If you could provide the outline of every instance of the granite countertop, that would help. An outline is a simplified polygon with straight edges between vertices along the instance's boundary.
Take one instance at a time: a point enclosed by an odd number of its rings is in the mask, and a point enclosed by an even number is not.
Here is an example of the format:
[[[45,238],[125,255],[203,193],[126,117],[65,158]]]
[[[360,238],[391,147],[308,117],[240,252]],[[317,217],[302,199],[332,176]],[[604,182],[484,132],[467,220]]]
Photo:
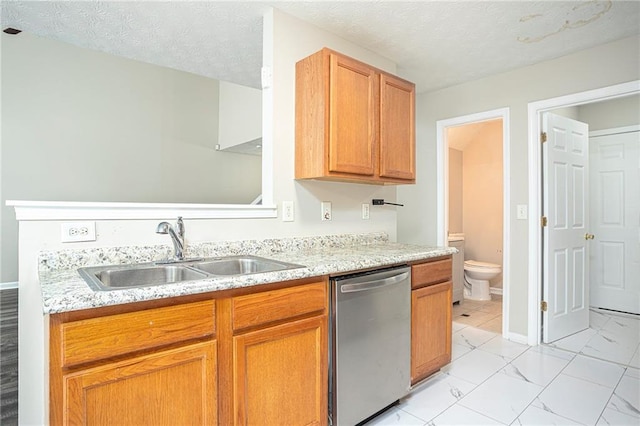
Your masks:
[[[153,286],[107,291],[95,291],[91,289],[77,271],[78,267],[115,264],[140,263],[166,258],[169,248],[164,246],[150,247],[135,247],[44,252],[40,255],[40,281],[44,314],[48,314],[187,295],[319,276],[334,275],[449,255],[458,251],[451,247],[432,247],[392,243],[383,232],[374,234],[329,236],[217,243],[200,243],[192,246],[186,256],[215,257],[227,255],[250,254],[301,265],[303,268],[238,276],[209,277],[199,280]]]

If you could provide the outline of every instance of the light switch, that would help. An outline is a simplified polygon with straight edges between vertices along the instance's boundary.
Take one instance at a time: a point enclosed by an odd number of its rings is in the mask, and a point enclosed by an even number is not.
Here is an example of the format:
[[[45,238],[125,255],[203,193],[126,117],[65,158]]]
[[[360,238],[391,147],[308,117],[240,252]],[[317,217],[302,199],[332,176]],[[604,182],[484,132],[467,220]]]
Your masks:
[[[520,204],[518,205],[517,206],[517,219],[522,220],[526,220],[528,216],[527,207],[528,206],[524,204]]]

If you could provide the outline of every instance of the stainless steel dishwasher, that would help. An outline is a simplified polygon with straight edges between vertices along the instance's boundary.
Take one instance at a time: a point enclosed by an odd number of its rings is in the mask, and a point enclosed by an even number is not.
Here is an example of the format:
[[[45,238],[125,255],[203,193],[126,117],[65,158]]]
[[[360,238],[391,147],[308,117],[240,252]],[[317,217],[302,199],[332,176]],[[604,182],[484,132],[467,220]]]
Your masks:
[[[410,314],[411,286],[410,267],[404,266],[358,274],[336,277],[331,280],[330,333],[329,421],[332,425],[351,426],[361,422],[405,396],[410,390],[410,350],[411,318]]]

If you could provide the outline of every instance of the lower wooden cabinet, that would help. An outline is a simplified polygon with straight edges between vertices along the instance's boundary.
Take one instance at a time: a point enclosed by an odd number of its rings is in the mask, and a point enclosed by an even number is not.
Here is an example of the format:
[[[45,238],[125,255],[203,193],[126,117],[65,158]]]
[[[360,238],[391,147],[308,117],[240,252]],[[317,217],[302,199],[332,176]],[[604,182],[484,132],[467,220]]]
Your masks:
[[[412,382],[415,382],[432,374],[451,361],[451,342],[452,316],[451,312],[452,282],[447,282],[412,291]]]
[[[411,311],[411,333],[412,337],[411,358],[411,382],[415,384],[434,373],[451,361],[452,335],[452,298],[451,259],[412,266],[418,273],[412,274]]]
[[[251,332],[234,337],[234,400],[236,404],[234,412],[234,425],[321,425],[326,423],[327,415],[327,316],[323,315]]]
[[[111,307],[53,315],[50,320],[50,424],[55,425],[321,425],[327,424],[328,338],[328,278],[303,280],[263,286],[261,292],[242,289],[215,300],[215,294],[197,296],[188,302],[179,302],[171,299],[141,303],[134,306]]]
[[[63,423],[75,425],[106,425],[217,425],[217,380],[216,341],[210,341],[159,352],[76,372],[63,376]]]

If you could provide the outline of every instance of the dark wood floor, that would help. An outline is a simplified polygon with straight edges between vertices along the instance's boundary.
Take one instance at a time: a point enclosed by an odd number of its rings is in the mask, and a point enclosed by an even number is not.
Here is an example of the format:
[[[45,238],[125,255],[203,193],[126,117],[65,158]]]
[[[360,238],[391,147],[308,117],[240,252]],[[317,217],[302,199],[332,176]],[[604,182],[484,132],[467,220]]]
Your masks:
[[[18,425],[18,306],[18,289],[0,290],[0,424],[4,426],[14,425]]]

